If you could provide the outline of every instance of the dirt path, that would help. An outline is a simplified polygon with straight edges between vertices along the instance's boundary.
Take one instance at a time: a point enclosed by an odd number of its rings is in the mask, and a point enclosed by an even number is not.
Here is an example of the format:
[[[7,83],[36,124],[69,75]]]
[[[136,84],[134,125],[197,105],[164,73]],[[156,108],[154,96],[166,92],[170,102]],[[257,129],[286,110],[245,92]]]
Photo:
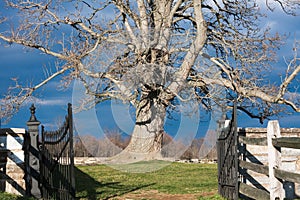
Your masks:
[[[147,200],[190,200],[194,200],[199,199],[200,196],[210,196],[216,193],[213,192],[209,193],[189,194],[170,194],[158,192],[157,190],[151,190],[147,191],[143,190],[141,191],[137,191],[123,195],[123,196],[111,198],[114,200],[142,200],[140,199]]]

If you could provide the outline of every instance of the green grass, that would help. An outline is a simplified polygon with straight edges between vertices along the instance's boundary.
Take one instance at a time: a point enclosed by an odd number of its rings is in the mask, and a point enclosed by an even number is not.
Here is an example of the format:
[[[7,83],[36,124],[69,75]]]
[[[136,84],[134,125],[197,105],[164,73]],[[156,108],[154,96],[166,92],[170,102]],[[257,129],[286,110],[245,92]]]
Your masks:
[[[144,170],[152,166],[165,166],[162,168],[155,171],[144,173],[130,173],[114,169],[117,167],[112,168],[106,165],[84,166],[77,166],[75,171],[76,177],[76,195],[77,199],[86,199],[90,200],[97,199],[101,199],[116,198],[122,195],[131,194],[133,193],[142,195],[148,191],[157,191],[159,195],[168,194],[197,194],[197,198],[200,200],[223,200],[217,193],[217,164],[197,164],[175,163],[168,163],[161,161],[152,161],[150,162],[143,162],[127,165],[125,169],[137,171],[136,169],[142,169]],[[21,197],[4,193],[0,193],[0,199],[9,200],[21,200],[26,198]],[[126,166],[117,166],[123,169]],[[147,199],[146,197],[142,199]]]
[[[0,199],[3,200],[35,200],[32,198],[28,198],[16,195],[10,194],[4,192],[0,192]]]
[[[136,191],[156,190],[161,193],[176,194],[195,194],[193,193],[202,194],[213,193],[213,196],[206,197],[201,199],[220,199],[217,194],[217,165],[213,164],[194,164],[172,163],[159,170],[146,173],[127,173],[109,167],[105,165],[89,166],[82,166],[78,167],[76,172],[77,182],[76,180],[77,197],[84,199],[105,199],[114,197]],[[145,162],[133,164],[125,167],[132,168],[136,167],[142,169],[150,165],[149,163]],[[150,161],[158,165],[166,163],[160,163],[160,161]]]

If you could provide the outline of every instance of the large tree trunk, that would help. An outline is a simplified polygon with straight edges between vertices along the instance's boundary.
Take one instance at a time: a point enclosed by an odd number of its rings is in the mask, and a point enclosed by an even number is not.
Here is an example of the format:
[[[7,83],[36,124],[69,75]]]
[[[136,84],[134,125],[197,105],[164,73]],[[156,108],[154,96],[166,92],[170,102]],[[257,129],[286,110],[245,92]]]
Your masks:
[[[164,122],[166,115],[166,106],[160,102],[157,98],[146,98],[142,100],[136,110],[136,123],[132,134],[131,139],[127,147],[118,155],[113,158],[115,161],[125,163],[135,162],[143,160],[149,160],[158,159],[162,158],[161,153],[162,139],[164,131]]]

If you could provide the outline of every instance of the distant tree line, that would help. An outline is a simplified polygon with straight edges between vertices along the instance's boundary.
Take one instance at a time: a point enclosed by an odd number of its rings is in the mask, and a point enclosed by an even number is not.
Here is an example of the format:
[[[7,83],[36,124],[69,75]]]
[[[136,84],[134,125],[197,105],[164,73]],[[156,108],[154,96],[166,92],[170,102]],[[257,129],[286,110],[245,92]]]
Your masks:
[[[74,149],[75,157],[110,157],[116,155],[125,149],[129,143],[131,137],[122,135],[119,131],[115,130],[105,130],[105,137],[101,138],[97,138],[92,135],[84,135],[75,137],[74,145]],[[204,140],[203,138],[194,138],[188,148],[184,143],[180,141],[176,141],[168,134],[164,132],[162,143],[162,157],[169,157],[177,159],[187,159],[187,160],[199,158],[199,151]],[[216,159],[217,157],[216,148],[214,147],[207,155],[205,158],[210,159]]]

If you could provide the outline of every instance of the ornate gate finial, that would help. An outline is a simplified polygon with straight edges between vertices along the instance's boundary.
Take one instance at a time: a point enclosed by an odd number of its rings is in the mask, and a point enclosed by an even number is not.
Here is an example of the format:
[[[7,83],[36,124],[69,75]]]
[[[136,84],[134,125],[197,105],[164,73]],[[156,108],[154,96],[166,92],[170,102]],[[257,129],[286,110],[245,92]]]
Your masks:
[[[33,103],[30,108],[31,115],[29,121],[30,122],[37,122],[36,116],[35,115],[35,111],[36,109]]]

